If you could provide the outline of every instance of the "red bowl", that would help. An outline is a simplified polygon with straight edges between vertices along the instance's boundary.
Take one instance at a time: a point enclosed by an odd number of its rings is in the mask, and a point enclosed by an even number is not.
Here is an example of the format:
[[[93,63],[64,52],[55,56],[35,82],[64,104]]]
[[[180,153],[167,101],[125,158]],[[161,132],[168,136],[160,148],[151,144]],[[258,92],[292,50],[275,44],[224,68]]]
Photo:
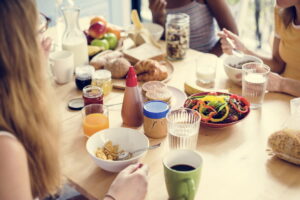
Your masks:
[[[249,111],[240,119],[236,121],[227,123],[217,123],[205,122],[201,121],[201,126],[205,127],[216,128],[222,128],[234,125],[235,124],[246,118],[248,116],[250,112],[250,108],[249,107]],[[201,93],[197,93],[190,96],[202,96],[210,94],[219,95],[233,95],[229,93],[217,92],[203,92]],[[184,107],[186,107],[186,104],[188,99],[187,99],[184,104]],[[247,101],[249,104],[250,106],[250,104],[247,99]]]

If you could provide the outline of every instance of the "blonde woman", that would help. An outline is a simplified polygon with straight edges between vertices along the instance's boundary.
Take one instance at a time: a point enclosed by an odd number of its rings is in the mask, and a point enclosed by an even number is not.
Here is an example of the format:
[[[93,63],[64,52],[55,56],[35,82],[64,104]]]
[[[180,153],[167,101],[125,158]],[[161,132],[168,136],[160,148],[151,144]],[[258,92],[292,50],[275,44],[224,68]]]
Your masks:
[[[300,96],[300,0],[276,0],[277,5],[275,9],[275,35],[273,45],[273,50],[271,58],[265,58],[248,49],[241,41],[238,36],[225,29],[218,35],[222,38],[221,40],[223,52],[231,55],[233,47],[229,44],[226,38],[233,40],[236,49],[248,54],[260,57],[266,64],[270,66],[272,71],[276,73],[270,73],[269,79],[268,90],[270,91],[287,93],[296,96]],[[282,72],[282,76],[277,74]]]
[[[42,42],[44,49],[41,48],[38,27],[38,15],[36,9],[34,0],[0,0],[0,41],[1,45],[0,52],[0,137],[0,200],[31,200],[35,198],[43,199],[46,196],[55,194],[58,190],[61,183],[59,166],[57,137],[59,132],[59,129],[50,108],[49,95],[50,88],[48,86],[44,64],[45,57],[44,50],[48,51],[50,44],[49,39]],[[109,190],[105,198],[106,200],[119,199],[137,200],[145,198],[147,187],[147,167],[142,165],[132,165],[118,175]]]

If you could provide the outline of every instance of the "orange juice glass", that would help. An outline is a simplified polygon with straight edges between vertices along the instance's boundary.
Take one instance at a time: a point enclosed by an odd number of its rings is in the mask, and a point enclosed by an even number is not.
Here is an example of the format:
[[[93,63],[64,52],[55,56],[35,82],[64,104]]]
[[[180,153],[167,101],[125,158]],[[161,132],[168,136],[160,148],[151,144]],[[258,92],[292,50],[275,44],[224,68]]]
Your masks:
[[[88,137],[99,131],[104,129],[109,128],[109,121],[108,108],[105,106],[101,104],[89,104],[82,109],[83,121],[83,128],[84,134]]]

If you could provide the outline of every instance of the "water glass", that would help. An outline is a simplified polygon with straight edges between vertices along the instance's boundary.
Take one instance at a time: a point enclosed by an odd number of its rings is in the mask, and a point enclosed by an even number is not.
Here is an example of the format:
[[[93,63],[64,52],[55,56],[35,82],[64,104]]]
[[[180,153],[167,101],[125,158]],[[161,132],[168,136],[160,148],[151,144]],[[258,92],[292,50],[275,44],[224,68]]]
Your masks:
[[[192,150],[196,149],[198,136],[201,117],[199,113],[198,112],[188,108],[178,108],[180,109],[173,110],[167,114],[168,139],[170,149],[192,149]]]
[[[264,64],[258,63],[253,63],[255,62],[251,63],[247,63],[242,66],[242,96],[244,96],[250,103],[250,107],[251,109],[255,109],[260,108],[263,102],[264,96],[266,91],[268,75],[270,71],[270,67]]]
[[[197,81],[201,83],[202,84],[214,84],[216,75],[217,59],[218,58],[213,57],[209,59],[202,59],[198,58],[195,60],[196,68],[196,73]]]
[[[294,98],[290,100],[290,111],[291,115],[296,113],[300,113],[300,98]]]

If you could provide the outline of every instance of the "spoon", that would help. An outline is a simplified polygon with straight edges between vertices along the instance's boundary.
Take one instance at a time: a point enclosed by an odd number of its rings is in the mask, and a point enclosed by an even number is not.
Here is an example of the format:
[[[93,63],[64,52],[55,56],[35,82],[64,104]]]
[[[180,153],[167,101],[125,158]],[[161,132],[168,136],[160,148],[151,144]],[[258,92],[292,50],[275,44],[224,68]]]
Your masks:
[[[244,53],[241,51],[237,49],[236,48],[234,44],[231,39],[230,40],[227,36],[226,38],[226,41],[232,46],[233,50],[232,51],[234,55],[241,58],[244,57]]]
[[[131,158],[135,153],[143,151],[148,150],[154,149],[160,146],[161,144],[162,143],[157,143],[159,144],[153,145],[149,147],[138,149],[132,152],[124,151],[123,151],[120,153],[119,154],[117,160],[125,160]]]

